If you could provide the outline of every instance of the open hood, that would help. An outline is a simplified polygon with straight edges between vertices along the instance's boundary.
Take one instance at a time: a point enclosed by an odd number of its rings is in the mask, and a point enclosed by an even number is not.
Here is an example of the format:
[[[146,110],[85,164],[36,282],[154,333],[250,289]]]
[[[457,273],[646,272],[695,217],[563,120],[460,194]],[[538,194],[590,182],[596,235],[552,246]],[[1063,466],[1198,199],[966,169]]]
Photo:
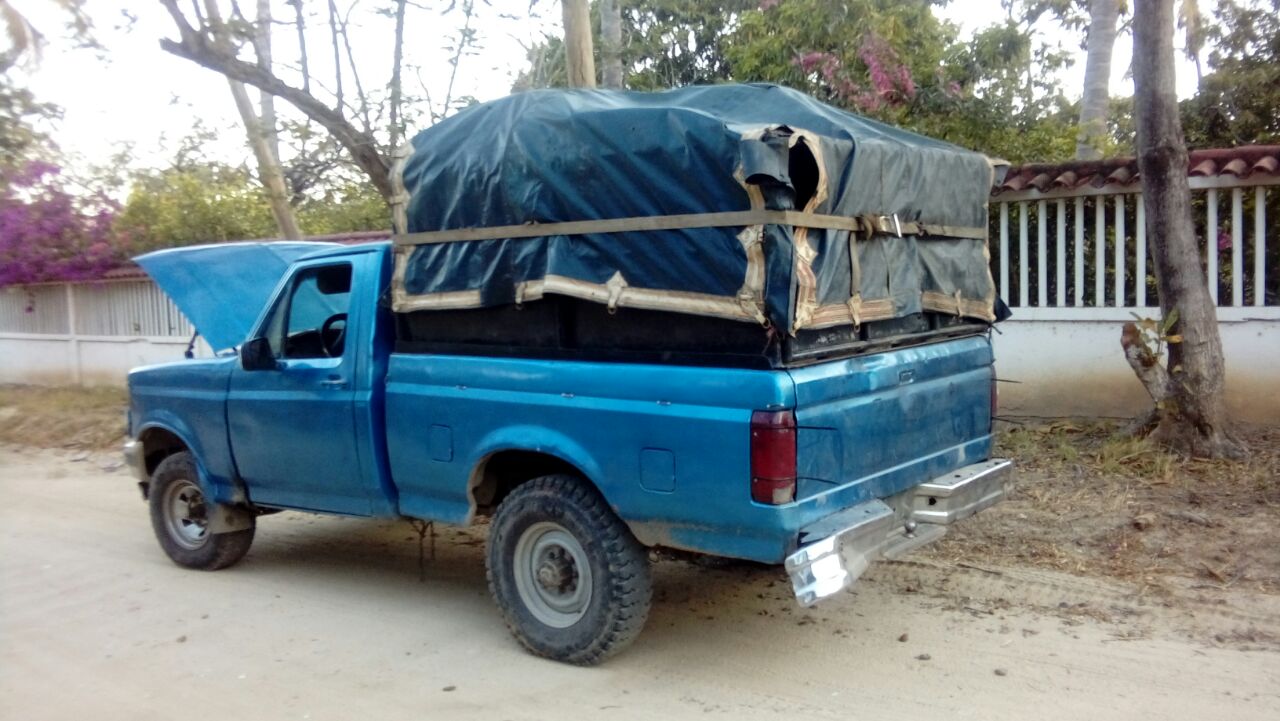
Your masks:
[[[340,246],[334,243],[281,241],[208,245],[159,250],[134,259],[172,299],[214,351],[232,348],[245,340],[275,288],[293,261],[311,253]]]

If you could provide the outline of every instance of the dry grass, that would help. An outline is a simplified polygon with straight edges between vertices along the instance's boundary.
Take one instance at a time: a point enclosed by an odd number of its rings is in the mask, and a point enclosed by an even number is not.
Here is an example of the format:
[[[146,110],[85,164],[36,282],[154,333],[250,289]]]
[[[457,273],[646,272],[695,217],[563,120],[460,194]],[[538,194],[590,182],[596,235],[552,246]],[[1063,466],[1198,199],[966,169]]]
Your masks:
[[[126,433],[127,394],[124,389],[110,388],[42,387],[6,385],[0,387],[0,442],[50,448],[68,448],[90,450],[118,449]]]
[[[952,560],[982,563],[1026,564],[1085,575],[1101,575],[1125,579],[1156,590],[1178,587],[1203,589],[1240,587],[1280,594],[1280,428],[1258,427],[1241,428],[1254,454],[1247,462],[1191,460],[1120,433],[1116,424],[1061,421],[1042,425],[1006,427],[1000,435],[996,450],[1017,460],[1021,476],[1012,499],[959,527],[930,553]]]

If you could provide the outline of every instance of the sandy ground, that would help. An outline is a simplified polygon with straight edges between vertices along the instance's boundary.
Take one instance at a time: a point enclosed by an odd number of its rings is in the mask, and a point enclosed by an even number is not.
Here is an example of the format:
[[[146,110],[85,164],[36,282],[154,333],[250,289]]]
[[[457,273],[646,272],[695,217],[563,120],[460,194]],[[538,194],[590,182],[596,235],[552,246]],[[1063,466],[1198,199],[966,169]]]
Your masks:
[[[482,533],[442,530],[424,583],[418,580],[416,539],[404,524],[282,514],[262,519],[253,551],[238,567],[215,573],[185,572],[161,554],[130,476],[99,457],[11,448],[0,450],[0,719],[403,719],[436,718],[498,719],[863,718],[1082,719],[1191,718],[1280,719],[1280,606],[1273,597],[1222,597],[1173,608],[1152,604],[1126,587],[1030,569],[957,567],[929,561],[881,564],[851,592],[807,612],[795,606],[778,570],[738,565],[706,567],[675,560],[657,564],[655,606],[647,628],[633,648],[599,668],[582,669],[531,658],[510,639],[486,593]]]

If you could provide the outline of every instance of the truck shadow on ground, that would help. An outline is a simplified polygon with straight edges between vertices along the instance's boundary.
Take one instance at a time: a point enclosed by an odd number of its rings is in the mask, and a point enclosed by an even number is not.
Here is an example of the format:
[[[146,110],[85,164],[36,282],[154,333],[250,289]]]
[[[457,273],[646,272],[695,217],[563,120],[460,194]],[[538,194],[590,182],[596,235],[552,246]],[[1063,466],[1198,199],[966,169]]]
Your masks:
[[[433,556],[430,538],[424,540],[420,567],[418,534],[405,522],[338,518],[287,513],[261,518],[252,551],[232,572],[288,589],[288,593],[322,603],[380,608],[381,612],[454,614],[459,626],[472,626],[479,642],[512,646],[488,590],[485,569],[485,525],[468,528],[442,527],[436,531]],[[745,563],[675,559],[655,553],[653,603],[649,623],[631,653],[668,647],[696,635],[707,656],[740,652],[751,627],[763,624],[811,625],[823,618],[797,607],[782,568]]]

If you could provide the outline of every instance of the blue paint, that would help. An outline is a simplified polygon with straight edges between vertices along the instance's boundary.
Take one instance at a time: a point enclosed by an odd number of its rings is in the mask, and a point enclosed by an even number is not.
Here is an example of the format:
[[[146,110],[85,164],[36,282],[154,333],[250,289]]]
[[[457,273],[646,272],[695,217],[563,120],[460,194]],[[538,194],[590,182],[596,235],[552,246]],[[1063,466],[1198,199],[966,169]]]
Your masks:
[[[245,371],[234,356],[137,369],[130,375],[132,435],[160,427],[179,435],[197,457],[213,498],[229,503],[240,490],[255,504],[362,516],[409,517],[459,524],[473,520],[472,481],[484,461],[503,451],[532,451],[561,459],[592,481],[642,542],[774,563],[796,548],[798,529],[872,498],[884,497],[990,455],[991,345],[986,337],[972,337],[784,371],[393,353],[393,319],[381,300],[391,277],[388,244],[316,252],[294,263],[291,272],[350,263],[353,275],[344,346],[338,358],[282,358],[278,370]],[[785,506],[764,506],[749,499],[749,423],[752,410],[795,409],[798,426],[799,500]],[[251,338],[271,333],[276,304],[291,291],[292,275],[279,282],[275,299],[258,316]]]

